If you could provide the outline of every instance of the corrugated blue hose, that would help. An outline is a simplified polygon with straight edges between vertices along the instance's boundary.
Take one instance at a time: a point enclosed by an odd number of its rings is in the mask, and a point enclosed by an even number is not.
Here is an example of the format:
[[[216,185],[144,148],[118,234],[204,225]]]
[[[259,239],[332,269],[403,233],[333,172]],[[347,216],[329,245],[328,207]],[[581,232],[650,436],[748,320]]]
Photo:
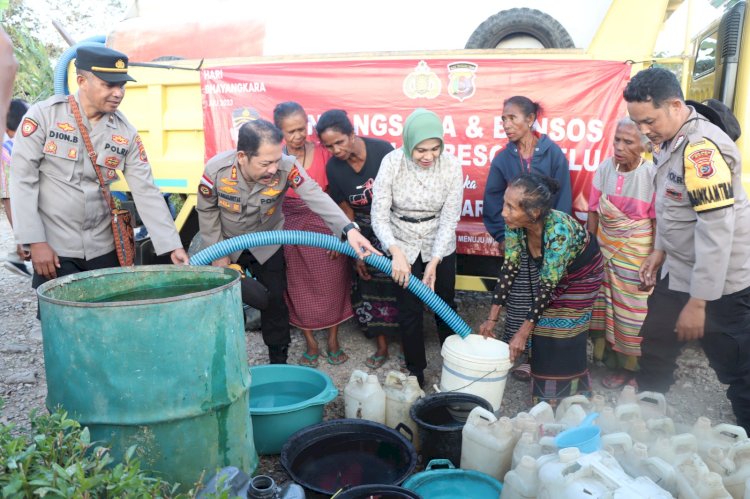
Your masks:
[[[190,260],[190,265],[208,265],[215,260],[244,249],[262,246],[291,244],[316,247],[341,253],[356,258],[356,254],[349,244],[345,243],[330,235],[304,231],[281,230],[244,234],[215,244],[195,254]],[[471,334],[471,329],[460,316],[437,295],[417,278],[411,275],[407,289],[415,295],[439,316],[452,330],[463,338]],[[389,276],[392,269],[391,260],[383,256],[375,255],[370,255],[363,260]]]

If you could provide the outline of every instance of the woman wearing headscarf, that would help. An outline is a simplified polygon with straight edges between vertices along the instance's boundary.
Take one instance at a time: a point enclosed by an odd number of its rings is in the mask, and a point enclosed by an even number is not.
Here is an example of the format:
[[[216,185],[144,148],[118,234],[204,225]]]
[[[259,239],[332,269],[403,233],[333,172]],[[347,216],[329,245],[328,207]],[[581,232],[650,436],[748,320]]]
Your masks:
[[[462,170],[458,159],[444,151],[442,120],[433,112],[421,108],[414,111],[405,121],[403,133],[403,147],[388,154],[383,160],[373,188],[372,221],[373,229],[382,246],[392,257],[392,278],[400,286],[397,300],[406,367],[423,385],[426,362],[423,328],[423,307],[418,298],[406,290],[411,274],[419,278],[453,308],[456,267],[456,251],[455,232],[460,215],[463,190]],[[441,344],[451,332],[449,327],[436,316],[437,329]]]
[[[556,179],[560,189],[552,198],[552,208],[571,215],[572,204],[571,185],[568,161],[561,149],[546,135],[538,133],[533,127],[542,110],[540,104],[524,96],[513,96],[504,101],[502,116],[502,123],[509,142],[493,159],[485,188],[483,210],[483,219],[486,229],[500,245],[500,250],[502,254],[505,237],[505,222],[502,215],[505,191],[510,182],[524,173],[535,173]],[[523,322],[532,299],[531,283],[538,279],[534,266],[523,265],[519,274],[514,281],[514,292],[507,303],[502,340],[509,343]],[[524,363],[512,371],[513,377],[528,382],[530,375],[529,363]]]
[[[569,215],[551,208],[558,188],[556,180],[540,175],[526,173],[510,182],[504,196],[505,242],[504,259],[488,318],[480,327],[480,333],[486,337],[492,335],[501,309],[518,290],[513,285],[524,265],[533,267],[538,277],[530,283],[532,290],[531,303],[525,312],[523,322],[509,343],[511,361],[516,361],[531,341],[530,365],[533,403],[545,401],[554,406],[563,397],[578,394],[590,395],[590,379],[587,363],[587,340],[592,308],[598,293],[603,276],[602,257],[595,237],[591,236],[584,227]]]

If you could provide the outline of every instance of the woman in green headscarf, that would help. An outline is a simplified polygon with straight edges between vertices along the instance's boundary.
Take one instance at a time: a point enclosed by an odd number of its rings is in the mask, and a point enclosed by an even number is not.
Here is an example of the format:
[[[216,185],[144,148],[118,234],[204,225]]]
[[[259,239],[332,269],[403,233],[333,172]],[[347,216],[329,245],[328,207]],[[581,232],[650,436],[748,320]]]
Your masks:
[[[405,121],[403,135],[403,148],[392,151],[384,158],[374,183],[371,213],[373,231],[392,258],[392,277],[399,286],[398,306],[404,354],[407,368],[423,385],[426,362],[423,331],[422,305],[418,298],[406,291],[410,274],[420,278],[453,308],[456,266],[456,227],[460,217],[463,189],[462,170],[458,159],[444,151],[442,120],[434,113],[421,108],[414,111]],[[450,333],[450,328],[436,316],[437,328],[441,344]]]

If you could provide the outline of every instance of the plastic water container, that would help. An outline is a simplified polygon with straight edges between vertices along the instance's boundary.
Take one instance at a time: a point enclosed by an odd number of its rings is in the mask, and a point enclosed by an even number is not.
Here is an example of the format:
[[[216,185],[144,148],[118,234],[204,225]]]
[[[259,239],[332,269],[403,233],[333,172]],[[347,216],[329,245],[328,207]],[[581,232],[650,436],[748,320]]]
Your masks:
[[[649,456],[659,457],[671,465],[675,466],[686,459],[690,458],[694,455],[697,456],[697,442],[695,436],[687,433],[682,433],[669,438],[659,438],[649,446]]]
[[[591,410],[597,412],[601,413],[606,407],[611,407],[607,403],[606,399],[603,395],[599,394],[594,394],[591,398]]]
[[[676,477],[674,467],[662,459],[657,457],[649,457],[648,449],[646,445],[642,443],[635,443],[631,447],[618,461],[627,474],[632,477],[645,476],[652,480],[653,482],[673,495],[678,493]]]
[[[644,497],[659,499],[673,497],[668,492],[660,488],[647,477],[633,478],[627,475],[614,458],[606,452],[600,451],[589,454],[581,454],[577,448],[568,448],[559,450],[556,461],[546,456],[538,461],[539,475],[538,499],[557,499],[603,497],[615,497],[619,499],[640,499]]]
[[[511,466],[514,470],[525,455],[536,459],[542,455],[542,446],[535,438],[534,434],[528,432],[524,432],[516,444],[512,454],[512,462]]]
[[[537,468],[537,461],[533,458],[529,456],[524,456],[515,469],[508,472],[505,477],[501,494],[500,499],[535,499],[537,496],[538,483]]]
[[[569,427],[574,427],[579,425],[586,417],[586,411],[582,405],[578,404],[571,405],[558,407],[556,415],[556,421],[566,425]]]
[[[631,437],[626,432],[616,432],[602,436],[602,449],[614,456],[621,464],[627,453],[632,449],[633,445]]]
[[[618,397],[617,406],[628,404],[638,404],[638,399],[635,387],[626,384]]]
[[[598,424],[601,429],[603,435],[621,432],[622,430],[620,423],[615,414],[614,408],[606,406],[601,410],[598,422]]]
[[[710,471],[697,453],[694,453],[675,466],[677,475],[678,495],[681,499],[731,499],[732,497],[724,487],[721,476],[716,473]]]
[[[556,421],[566,423],[570,426],[576,426],[581,423],[581,422],[591,410],[591,404],[586,396],[579,394],[563,398],[559,403],[556,410]]]
[[[594,419],[598,417],[598,413],[591,413],[583,420],[579,426],[573,427],[559,434],[555,438],[555,443],[559,448],[574,447],[578,448],[582,453],[589,453],[598,451],[601,447],[601,431],[599,427],[592,424]]]
[[[662,418],[667,416],[668,406],[664,394],[656,392],[645,391],[637,394],[637,402],[641,409],[641,417],[646,421],[653,418]]]
[[[670,417],[654,417],[646,421],[646,426],[652,437],[652,440],[661,437],[670,438],[676,434],[674,422]]]
[[[400,422],[411,429],[413,437],[412,443],[417,450],[419,449],[418,434],[418,428],[416,424],[410,416],[410,409],[414,401],[425,396],[424,392],[419,386],[416,376],[408,376],[403,373],[396,371],[390,371],[386,376],[384,385],[384,389],[386,401],[385,408],[385,424],[392,428],[396,428]]]
[[[529,410],[528,414],[534,418],[536,422],[540,424],[551,423],[555,423],[555,416],[554,411],[550,404],[544,401],[537,404]]]
[[[632,421],[636,419],[641,419],[641,407],[636,403],[628,403],[626,404],[619,404],[614,408],[615,416],[623,430],[627,429]]]
[[[507,343],[491,338],[486,339],[479,335],[469,335],[464,339],[457,335],[451,335],[445,340],[441,352],[443,363],[440,385],[440,391],[445,392],[454,391],[473,394],[482,397],[492,405],[494,411],[499,411],[511,363],[509,359],[509,349]]]
[[[349,381],[344,390],[345,406],[345,418],[364,419],[384,424],[385,422],[385,408],[386,404],[385,393],[378,380],[377,375],[371,375],[359,370],[353,371]]]
[[[723,473],[719,473],[722,477],[724,486],[733,498],[742,498],[747,496],[750,492],[747,487],[747,482],[750,477],[750,441],[746,440],[735,444],[730,448],[723,463],[725,463]]]
[[[479,406],[473,409],[469,415],[462,431],[462,443],[460,468],[482,472],[493,477],[502,482],[504,476],[510,470],[515,441],[513,433],[513,426],[510,419],[506,417],[496,418],[494,414]]]
[[[652,436],[645,421],[641,419],[635,419],[630,422],[628,429],[629,435],[633,438],[634,442],[640,442],[644,443],[648,445],[652,442]]]
[[[718,447],[725,451],[738,442],[747,441],[748,437],[744,428],[736,425],[732,425],[724,423],[711,426],[711,420],[705,417],[699,417],[693,427],[691,433],[695,436],[698,441],[699,447],[698,451],[704,459],[707,457],[708,450],[713,447]]]

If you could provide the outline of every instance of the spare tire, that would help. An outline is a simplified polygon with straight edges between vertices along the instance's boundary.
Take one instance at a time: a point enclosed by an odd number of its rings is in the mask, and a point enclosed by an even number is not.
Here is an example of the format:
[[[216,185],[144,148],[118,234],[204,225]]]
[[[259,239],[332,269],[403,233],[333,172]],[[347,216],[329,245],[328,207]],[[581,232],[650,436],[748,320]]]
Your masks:
[[[516,36],[526,36],[534,38],[545,48],[575,48],[574,42],[565,28],[551,16],[536,9],[524,8],[514,8],[501,11],[490,17],[477,27],[470,37],[466,44],[465,49],[490,48],[497,48],[502,41]]]

